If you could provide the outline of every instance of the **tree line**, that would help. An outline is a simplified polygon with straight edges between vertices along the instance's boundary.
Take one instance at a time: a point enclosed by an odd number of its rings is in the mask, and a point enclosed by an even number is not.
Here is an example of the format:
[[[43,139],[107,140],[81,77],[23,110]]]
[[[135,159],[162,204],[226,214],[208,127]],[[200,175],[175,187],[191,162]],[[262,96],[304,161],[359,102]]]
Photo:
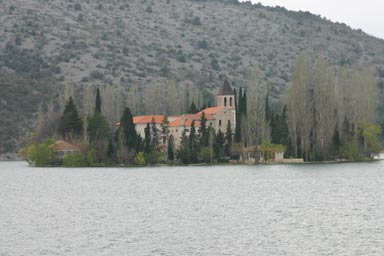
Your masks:
[[[61,117],[51,118],[55,112],[53,105],[48,105],[46,119],[42,114],[38,115],[38,130],[36,137],[34,150],[38,151],[38,144],[43,138],[56,134],[65,139],[76,143],[80,149],[82,156],[70,157],[77,164],[94,165],[180,163],[185,164],[227,162],[231,160],[241,160],[249,148],[255,148],[255,159],[260,158],[261,145],[280,145],[286,149],[285,158],[302,158],[306,161],[318,161],[344,159],[353,160],[367,159],[380,150],[380,126],[376,125],[377,87],[373,74],[357,66],[334,66],[327,63],[324,57],[311,51],[304,51],[299,56],[294,70],[291,83],[279,108],[271,104],[267,84],[261,79],[262,75],[257,67],[250,70],[247,75],[247,86],[235,91],[236,126],[233,132],[229,122],[225,131],[217,131],[206,125],[206,117],[202,115],[198,128],[193,121],[188,136],[184,129],[181,139],[180,147],[176,148],[173,137],[169,133],[169,123],[166,117],[159,126],[154,120],[146,126],[144,139],[136,131],[132,112],[137,113],[146,95],[140,95],[138,87],[132,86],[129,98],[131,107],[125,107],[120,116],[116,118],[116,113],[121,113],[110,106],[114,105],[121,110],[121,92],[115,88],[101,93],[98,88],[95,93],[88,88],[83,95],[83,111],[88,114],[81,117],[71,95],[73,90],[68,88],[60,99],[69,98],[64,107]],[[160,99],[168,104],[159,102],[159,94],[164,93],[160,88],[148,91],[148,102],[152,102],[158,111],[147,104],[152,113],[158,113],[160,108],[165,112],[174,114],[195,113],[211,105],[211,101],[204,102],[203,94],[195,90],[178,91],[176,84],[171,83],[168,88],[174,88]],[[120,120],[119,127],[114,129],[115,120]],[[170,101],[175,110],[167,110]],[[54,120],[59,120],[58,125],[52,125]],[[89,103],[93,97],[93,106]],[[50,144],[46,140],[42,145]]]
[[[104,166],[120,164],[127,165],[140,165],[165,163],[169,164],[178,163],[186,164],[195,163],[211,163],[219,161],[228,161],[230,154],[230,148],[232,136],[231,126],[229,122],[225,136],[220,130],[217,135],[213,128],[206,125],[207,120],[204,113],[200,121],[200,126],[196,128],[193,121],[188,137],[184,129],[181,146],[176,148],[173,137],[169,132],[169,123],[166,116],[159,126],[154,119],[145,127],[145,137],[143,138],[137,133],[133,119],[133,115],[129,107],[125,108],[116,131],[109,125],[106,118],[102,113],[102,103],[100,89],[96,90],[94,113],[83,118],[82,119],[71,95],[67,101],[55,132],[56,136],[73,143],[79,148],[80,152],[68,155],[61,160],[55,158],[53,145],[56,141],[51,138],[45,139],[40,143],[34,142],[21,150],[21,154],[39,166],[59,165],[68,166]],[[198,112],[196,105],[192,102],[187,112]],[[52,128],[47,126],[44,130]]]

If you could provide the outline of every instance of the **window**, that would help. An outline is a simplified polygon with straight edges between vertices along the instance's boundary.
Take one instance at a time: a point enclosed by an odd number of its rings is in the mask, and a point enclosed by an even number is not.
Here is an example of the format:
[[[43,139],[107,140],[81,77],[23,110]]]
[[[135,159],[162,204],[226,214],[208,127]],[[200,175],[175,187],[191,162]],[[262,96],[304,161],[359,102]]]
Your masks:
[[[231,108],[232,106],[233,102],[232,104],[233,98],[231,96],[230,100],[230,104]]]
[[[222,121],[220,119],[219,121],[219,126],[223,125],[222,124]]]
[[[224,106],[227,106],[227,98],[225,96],[224,101]]]

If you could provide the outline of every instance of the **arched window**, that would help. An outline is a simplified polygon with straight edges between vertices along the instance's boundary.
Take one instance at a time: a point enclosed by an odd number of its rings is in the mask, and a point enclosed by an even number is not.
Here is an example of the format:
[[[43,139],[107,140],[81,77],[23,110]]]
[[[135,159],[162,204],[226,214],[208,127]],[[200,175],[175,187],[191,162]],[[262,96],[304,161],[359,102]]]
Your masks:
[[[225,96],[224,101],[224,106],[227,106],[227,98]]]
[[[230,104],[231,108],[233,103],[232,102],[232,100],[233,100],[231,96],[230,98]]]

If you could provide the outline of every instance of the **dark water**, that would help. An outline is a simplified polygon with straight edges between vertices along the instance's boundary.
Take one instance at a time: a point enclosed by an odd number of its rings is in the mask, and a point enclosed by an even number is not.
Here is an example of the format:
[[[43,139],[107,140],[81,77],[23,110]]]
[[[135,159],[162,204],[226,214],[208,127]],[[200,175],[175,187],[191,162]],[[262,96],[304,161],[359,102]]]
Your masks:
[[[353,164],[269,166],[128,168],[92,169],[28,168],[24,162],[0,162],[0,255],[198,255],[384,255],[384,162]]]

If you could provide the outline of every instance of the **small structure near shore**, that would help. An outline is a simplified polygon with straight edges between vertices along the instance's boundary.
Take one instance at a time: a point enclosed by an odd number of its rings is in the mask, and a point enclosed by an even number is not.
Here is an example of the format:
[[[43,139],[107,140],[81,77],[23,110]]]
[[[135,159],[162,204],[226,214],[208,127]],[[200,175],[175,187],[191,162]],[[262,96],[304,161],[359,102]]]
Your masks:
[[[58,140],[53,144],[52,149],[54,150],[56,159],[62,160],[65,156],[70,154],[79,153],[80,151],[77,147],[70,143],[63,140]]]
[[[267,163],[285,163],[289,164],[304,163],[304,159],[288,159],[284,158],[286,148],[282,145],[269,143],[262,143],[261,145],[257,146],[246,147],[246,148],[239,144],[235,144],[232,148],[233,151],[238,153],[240,157],[240,161],[248,164]]]

